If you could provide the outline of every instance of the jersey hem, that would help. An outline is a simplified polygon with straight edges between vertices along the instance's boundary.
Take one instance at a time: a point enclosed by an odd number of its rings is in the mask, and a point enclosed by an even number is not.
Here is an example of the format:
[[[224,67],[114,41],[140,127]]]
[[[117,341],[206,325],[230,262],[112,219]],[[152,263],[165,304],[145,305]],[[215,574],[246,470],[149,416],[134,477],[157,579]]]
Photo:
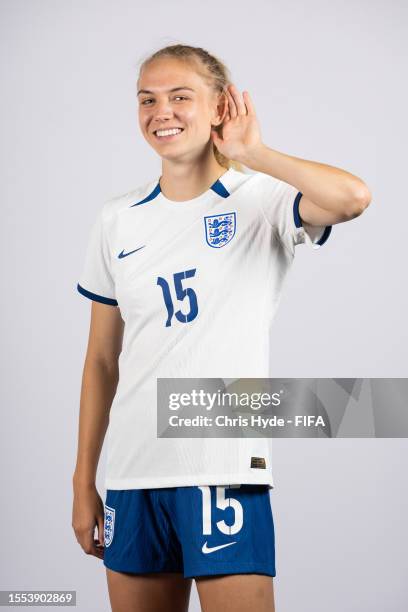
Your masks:
[[[104,483],[105,489],[117,490],[134,489],[164,488],[169,487],[198,486],[203,485],[224,485],[247,484],[264,484],[268,485],[270,489],[274,488],[274,481],[270,474],[266,474],[262,477],[260,474],[236,473],[228,474],[204,474],[200,476],[178,476],[155,478],[136,478],[116,479],[106,478]]]

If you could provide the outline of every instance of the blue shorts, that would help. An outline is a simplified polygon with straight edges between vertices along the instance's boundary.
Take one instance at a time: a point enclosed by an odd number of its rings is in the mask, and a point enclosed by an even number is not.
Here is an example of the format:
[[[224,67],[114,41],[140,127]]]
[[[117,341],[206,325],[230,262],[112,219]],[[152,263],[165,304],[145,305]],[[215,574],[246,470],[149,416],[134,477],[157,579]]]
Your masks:
[[[185,578],[219,574],[233,574],[254,573],[275,576],[275,538],[269,486],[265,485],[194,486],[144,489],[106,490],[104,524],[104,566],[115,571],[135,573],[172,572],[183,573]]]

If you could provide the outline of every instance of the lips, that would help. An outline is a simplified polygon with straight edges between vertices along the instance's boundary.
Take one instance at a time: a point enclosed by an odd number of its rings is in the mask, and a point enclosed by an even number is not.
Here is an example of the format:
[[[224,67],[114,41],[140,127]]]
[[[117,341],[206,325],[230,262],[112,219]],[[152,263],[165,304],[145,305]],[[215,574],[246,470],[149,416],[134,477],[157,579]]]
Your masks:
[[[155,136],[157,131],[166,130],[177,129],[181,129],[183,132],[184,130],[185,129],[179,126],[174,126],[170,127],[162,128],[158,128],[152,132]]]
[[[159,136],[156,134],[157,130],[154,133],[155,138],[157,139],[158,143],[162,143],[171,142],[174,140],[178,139],[179,136],[181,136],[184,130],[183,128],[172,128],[175,129],[179,129],[182,131],[175,133],[177,134],[172,134],[165,136]],[[165,128],[168,129],[173,129],[171,128]]]

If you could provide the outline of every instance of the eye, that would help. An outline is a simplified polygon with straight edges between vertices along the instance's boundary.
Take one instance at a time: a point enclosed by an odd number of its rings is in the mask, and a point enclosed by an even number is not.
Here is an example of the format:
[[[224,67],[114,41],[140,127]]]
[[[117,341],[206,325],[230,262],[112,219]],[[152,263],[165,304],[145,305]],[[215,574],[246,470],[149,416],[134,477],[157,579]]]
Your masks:
[[[151,99],[146,99],[141,102],[142,105],[148,105],[147,102],[151,102],[153,100]],[[175,99],[179,98],[184,100],[188,100],[188,97],[184,96],[175,96]]]

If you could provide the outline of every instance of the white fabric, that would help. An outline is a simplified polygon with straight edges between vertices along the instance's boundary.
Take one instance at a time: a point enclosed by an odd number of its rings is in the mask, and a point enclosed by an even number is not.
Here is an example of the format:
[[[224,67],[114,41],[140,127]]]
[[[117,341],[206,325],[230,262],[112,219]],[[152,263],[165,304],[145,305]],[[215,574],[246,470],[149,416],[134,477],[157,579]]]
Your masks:
[[[105,483],[106,489],[120,489],[221,484],[264,483],[273,488],[271,438],[194,438],[190,439],[156,438],[156,378],[161,377],[210,378],[269,378],[269,330],[277,309],[286,275],[293,261],[295,246],[304,242],[313,247],[326,228],[296,228],[293,217],[293,203],[298,191],[293,187],[264,173],[244,174],[231,168],[218,179],[230,194],[225,198],[211,189],[194,199],[182,202],[171,202],[161,192],[148,202],[133,206],[151,194],[158,182],[158,178],[127,194],[106,202],[100,211],[91,232],[79,285],[93,299],[106,298],[117,302],[125,325],[123,347],[119,359],[119,384],[112,404],[107,435],[107,461]],[[183,279],[181,287],[193,289],[197,297],[198,313],[192,321],[182,323],[173,315],[170,325],[166,326],[168,314],[158,277],[165,279],[169,286],[174,309],[185,314],[189,311],[189,298],[178,301],[173,274],[195,269],[194,276]],[[232,239],[219,249],[207,243],[204,216],[235,213],[236,227]],[[264,457],[267,469],[250,467],[251,457]],[[117,254],[140,249],[122,258]]]

